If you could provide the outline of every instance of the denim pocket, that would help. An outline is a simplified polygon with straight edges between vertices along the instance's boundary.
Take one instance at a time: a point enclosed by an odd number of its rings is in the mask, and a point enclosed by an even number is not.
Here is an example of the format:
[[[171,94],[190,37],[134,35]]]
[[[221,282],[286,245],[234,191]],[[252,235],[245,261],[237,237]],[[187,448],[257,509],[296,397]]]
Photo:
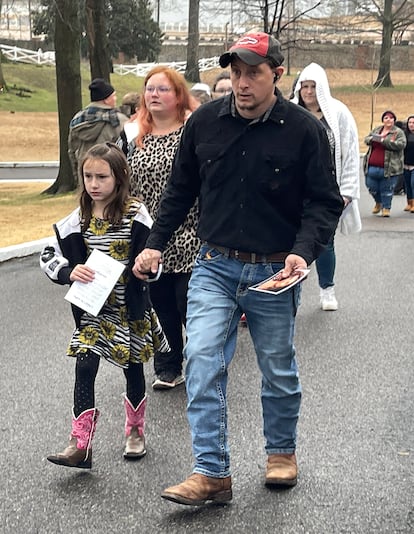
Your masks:
[[[209,263],[216,261],[218,261],[223,258],[224,255],[219,251],[213,247],[209,245],[206,244],[201,246],[200,250],[196,259],[196,263],[208,262]]]

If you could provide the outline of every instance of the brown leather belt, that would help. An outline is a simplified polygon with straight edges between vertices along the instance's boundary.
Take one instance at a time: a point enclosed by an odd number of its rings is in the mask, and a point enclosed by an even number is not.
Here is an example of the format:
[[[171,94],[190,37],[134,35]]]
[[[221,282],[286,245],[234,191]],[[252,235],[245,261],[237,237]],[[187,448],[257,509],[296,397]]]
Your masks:
[[[278,253],[264,254],[252,252],[246,252],[234,249],[224,247],[208,242],[207,245],[215,249],[227,257],[234,258],[242,262],[251,263],[253,264],[258,263],[283,263],[288,255],[288,252],[280,252]]]

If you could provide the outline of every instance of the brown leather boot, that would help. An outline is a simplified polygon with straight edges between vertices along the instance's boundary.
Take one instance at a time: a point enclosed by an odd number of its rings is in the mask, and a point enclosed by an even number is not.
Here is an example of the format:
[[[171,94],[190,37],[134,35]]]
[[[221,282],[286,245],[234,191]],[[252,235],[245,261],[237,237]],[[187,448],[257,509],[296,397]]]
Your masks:
[[[382,210],[382,217],[390,217],[390,209],[384,208]]]
[[[404,209],[404,211],[409,212],[412,210],[414,201],[411,199],[407,199],[407,204]]]
[[[290,487],[296,485],[297,481],[297,475],[298,471],[295,453],[291,454],[273,454],[268,456],[266,471],[265,485],[270,485],[285,486]]]
[[[382,205],[380,203],[376,203],[373,209],[372,210],[372,214],[377,214],[381,211]]]
[[[232,499],[231,478],[230,476],[223,478],[215,478],[196,473],[194,473],[182,483],[168,488],[162,492],[161,497],[170,501],[185,505],[194,505],[192,506],[204,505],[208,501],[212,501],[216,503],[226,503]]]

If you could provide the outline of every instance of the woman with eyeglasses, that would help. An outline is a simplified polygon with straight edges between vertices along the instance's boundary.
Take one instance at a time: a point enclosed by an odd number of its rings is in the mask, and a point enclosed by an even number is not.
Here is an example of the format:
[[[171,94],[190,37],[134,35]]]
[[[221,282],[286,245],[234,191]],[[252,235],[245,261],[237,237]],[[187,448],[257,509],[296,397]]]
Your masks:
[[[230,94],[232,91],[232,85],[230,77],[230,73],[228,71],[224,71],[217,76],[212,87],[213,96],[215,99]]]
[[[153,68],[146,76],[137,119],[139,133],[133,143],[133,149],[128,158],[131,169],[131,180],[130,191],[132,195],[142,198],[152,217],[156,218],[161,196],[168,181],[174,157],[180,141],[185,122],[194,107],[184,76],[173,69],[161,65]],[[182,371],[183,357],[183,330],[185,326],[188,284],[193,264],[201,242],[196,236],[197,214],[197,207],[194,206],[181,227],[177,230],[164,253],[162,265],[163,270],[159,280],[150,284],[150,294],[152,302],[171,347],[171,353],[156,354],[154,360],[155,377],[152,385],[154,389],[171,389],[185,381]]]

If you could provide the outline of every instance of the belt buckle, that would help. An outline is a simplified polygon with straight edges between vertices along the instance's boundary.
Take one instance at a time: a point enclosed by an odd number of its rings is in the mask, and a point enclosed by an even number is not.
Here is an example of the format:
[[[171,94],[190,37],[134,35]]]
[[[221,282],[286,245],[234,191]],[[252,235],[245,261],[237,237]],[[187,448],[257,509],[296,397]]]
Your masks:
[[[239,259],[239,250],[234,249],[236,250],[234,250],[234,255],[235,259]]]
[[[256,263],[256,253],[253,252],[250,254],[251,258],[251,263],[254,264]]]

